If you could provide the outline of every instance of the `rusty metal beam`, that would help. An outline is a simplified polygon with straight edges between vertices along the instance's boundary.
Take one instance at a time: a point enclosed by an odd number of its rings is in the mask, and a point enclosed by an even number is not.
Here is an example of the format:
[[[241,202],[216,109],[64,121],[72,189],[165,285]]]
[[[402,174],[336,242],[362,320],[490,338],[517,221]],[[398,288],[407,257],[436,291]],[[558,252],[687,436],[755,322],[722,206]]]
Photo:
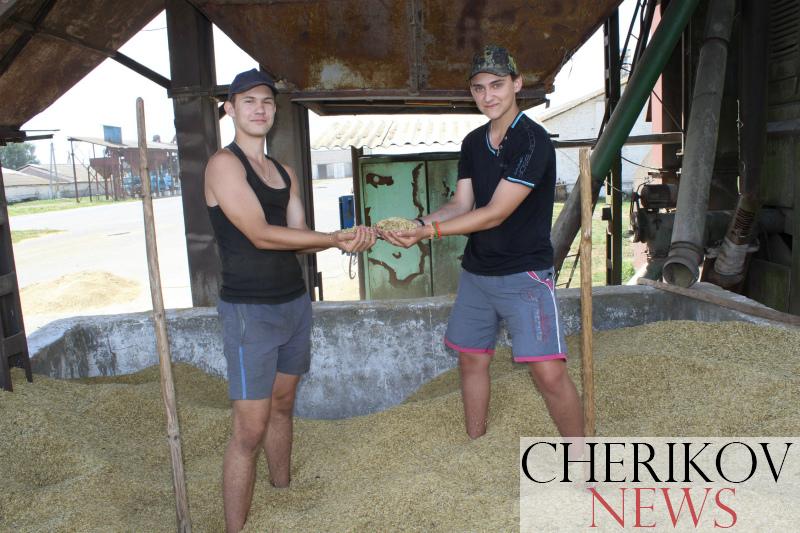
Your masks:
[[[667,132],[665,133],[659,133],[642,135],[630,136],[624,141],[624,145],[630,146],[635,145],[658,145],[681,144],[683,139],[683,134],[680,132]],[[563,140],[553,139],[553,145],[557,148],[595,147],[598,138],[586,138],[584,139],[577,139]]]
[[[470,94],[465,90],[423,90],[413,97],[404,90],[385,90],[300,91],[291,93],[292,102],[299,103],[321,115],[366,114],[451,113],[479,113]],[[535,89],[523,89],[518,95],[517,100],[520,108],[526,109],[545,102],[545,91],[540,88]]]
[[[409,94],[413,95],[417,95],[422,87],[426,85],[426,80],[423,80],[423,69],[422,44],[424,40],[423,30],[422,11],[421,0],[409,0],[408,4],[409,32],[409,42],[410,48],[409,57],[409,71],[410,75],[409,86]]]
[[[219,117],[216,99],[212,96],[173,96],[182,192],[182,198],[193,306],[210,306],[217,302],[220,277],[218,257],[212,228],[208,217],[203,188],[205,164],[219,146]],[[197,86],[209,91],[216,86],[212,27],[210,22],[192,5],[185,0],[166,0],[168,37],[172,80],[176,86]]]
[[[276,100],[277,112],[275,118],[275,122],[267,137],[267,152],[279,161],[292,167],[300,180],[301,201],[303,202],[307,226],[313,230],[315,226],[314,215],[313,190],[311,179],[310,136],[309,131],[308,112],[306,108],[291,101],[291,95],[278,94]],[[319,287],[319,299],[322,300],[322,289],[321,276],[317,269],[317,254],[303,254],[298,257],[309,294],[312,300],[316,300],[315,287]]]
[[[218,5],[263,5],[267,6],[281,4],[314,4],[318,3],[318,0],[215,0],[211,1],[207,0],[189,0],[194,6],[200,6],[211,3]]]
[[[800,119],[793,119],[789,120],[769,122],[767,125],[767,134],[771,136],[794,135],[800,133]]]
[[[61,41],[92,51],[116,61],[166,89],[170,89],[171,85],[171,81],[166,77],[138,62],[126,55],[118,51],[92,45],[83,40],[69,34],[52,29],[43,27],[37,27],[29,23],[18,20],[13,20],[12,25],[25,32],[30,32],[37,36],[42,36],[52,38]]]
[[[384,113],[388,111],[399,113],[478,113],[471,96],[467,91],[453,90],[423,90],[411,98],[406,90],[364,90],[316,91],[287,91],[293,103],[298,103],[323,115],[363,113]],[[227,97],[228,85],[217,85],[206,87],[197,85],[173,86],[167,91],[171,98],[205,96],[223,100]],[[523,110],[545,102],[545,91],[541,89],[523,89],[518,95],[517,99]]]
[[[11,126],[0,126],[0,146],[2,146],[9,142],[22,142],[26,140],[26,133],[22,131],[17,127]]]
[[[8,221],[7,203],[2,172],[2,161],[0,161],[0,387],[11,392],[12,388],[10,373],[10,366],[17,366],[23,368],[28,382],[32,382],[32,374],[19,293],[19,286],[16,270],[11,233]]]
[[[198,97],[202,96],[207,97],[213,97],[219,100],[224,100],[227,98],[228,90],[228,85],[218,85],[216,84],[212,86],[202,85],[194,85],[178,86],[174,84],[168,91],[168,96],[171,98],[190,97]]]
[[[51,10],[55,3],[55,0],[46,0],[38,9],[31,24],[34,30],[23,31],[23,32],[0,60],[0,77],[4,74],[35,34],[35,30],[44,20]]]
[[[614,159],[609,173],[606,177],[606,199],[611,198],[610,219],[606,219],[606,210],[603,218],[607,220],[606,243],[606,285],[620,285],[622,274],[622,180],[621,151],[621,146]],[[619,30],[619,13],[616,9],[604,24],[605,87],[606,115],[610,117],[619,102],[621,93],[621,73],[622,63],[620,55]]]
[[[110,58],[114,60],[168,90],[170,89],[171,85],[170,79],[158,73],[127,56],[119,52],[115,52]]]

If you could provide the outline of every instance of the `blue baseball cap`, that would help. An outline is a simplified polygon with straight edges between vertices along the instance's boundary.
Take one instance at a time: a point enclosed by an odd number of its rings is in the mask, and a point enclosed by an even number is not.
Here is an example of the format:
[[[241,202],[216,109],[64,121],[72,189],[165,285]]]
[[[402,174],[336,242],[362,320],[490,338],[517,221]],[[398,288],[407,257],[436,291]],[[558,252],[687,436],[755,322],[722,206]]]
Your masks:
[[[232,99],[233,95],[241,93],[259,85],[266,85],[272,90],[273,94],[279,93],[276,88],[274,79],[267,73],[254,68],[253,69],[237,74],[229,87],[228,96],[228,100]]]

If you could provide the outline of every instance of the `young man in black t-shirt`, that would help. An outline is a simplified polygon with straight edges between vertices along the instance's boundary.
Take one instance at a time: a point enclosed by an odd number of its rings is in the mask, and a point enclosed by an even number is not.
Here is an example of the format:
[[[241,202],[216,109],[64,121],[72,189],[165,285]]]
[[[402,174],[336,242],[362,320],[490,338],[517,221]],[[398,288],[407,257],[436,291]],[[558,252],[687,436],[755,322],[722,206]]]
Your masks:
[[[522,78],[512,57],[505,48],[490,45],[474,57],[469,83],[471,93],[479,109],[491,121],[468,134],[462,143],[455,196],[440,209],[417,220],[419,227],[413,230],[385,233],[384,237],[395,245],[409,247],[426,238],[441,238],[448,235],[468,235],[457,296],[445,336],[445,344],[458,352],[466,430],[471,439],[485,434],[490,393],[489,365],[494,351],[499,320],[504,320],[511,337],[514,361],[528,363],[531,374],[561,435],[565,437],[583,437],[583,414],[577,391],[566,370],[566,346],[555,297],[553,255],[550,237],[556,174],[555,152],[547,132],[520,111],[516,101],[516,93],[522,89]]]

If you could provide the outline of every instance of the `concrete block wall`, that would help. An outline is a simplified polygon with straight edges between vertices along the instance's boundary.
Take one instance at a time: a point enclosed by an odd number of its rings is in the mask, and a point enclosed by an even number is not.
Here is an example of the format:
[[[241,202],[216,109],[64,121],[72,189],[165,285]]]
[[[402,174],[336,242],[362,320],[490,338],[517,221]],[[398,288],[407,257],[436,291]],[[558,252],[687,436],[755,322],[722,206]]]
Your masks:
[[[456,365],[457,359],[442,342],[452,302],[448,296],[410,300],[351,302],[317,302],[313,303],[312,356],[311,371],[301,380],[295,412],[302,417],[334,419],[374,413],[399,403],[424,383]],[[131,373],[158,363],[153,323],[150,313],[70,318],[51,323],[28,337],[34,372],[60,378],[72,378]],[[711,321],[740,320],[768,324],[768,321],[645,286],[596,287],[593,291],[593,323],[596,330],[616,329],[664,320],[690,320]],[[225,377],[226,365],[222,352],[221,329],[214,307],[167,311],[169,336],[173,361],[193,364],[206,372]],[[580,331],[580,294],[578,289],[558,290],[558,299],[566,336]],[[725,294],[734,299],[745,299],[704,283],[699,286]],[[503,330],[497,342],[508,345],[507,335]]]

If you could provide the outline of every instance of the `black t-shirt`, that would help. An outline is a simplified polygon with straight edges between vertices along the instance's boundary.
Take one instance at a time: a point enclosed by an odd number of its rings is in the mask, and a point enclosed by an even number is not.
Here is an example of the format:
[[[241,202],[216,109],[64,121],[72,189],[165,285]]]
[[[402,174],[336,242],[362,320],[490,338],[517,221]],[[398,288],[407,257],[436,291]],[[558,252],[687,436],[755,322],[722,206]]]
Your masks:
[[[489,141],[489,123],[470,132],[462,143],[459,165],[459,179],[471,179],[476,208],[484,207],[489,203],[501,178],[533,189],[513,213],[498,227],[469,234],[461,266],[471,273],[483,275],[504,275],[548,268],[553,265],[553,251],[550,237],[556,177],[555,151],[547,131],[521,112],[508,129],[498,149],[494,149]]]

